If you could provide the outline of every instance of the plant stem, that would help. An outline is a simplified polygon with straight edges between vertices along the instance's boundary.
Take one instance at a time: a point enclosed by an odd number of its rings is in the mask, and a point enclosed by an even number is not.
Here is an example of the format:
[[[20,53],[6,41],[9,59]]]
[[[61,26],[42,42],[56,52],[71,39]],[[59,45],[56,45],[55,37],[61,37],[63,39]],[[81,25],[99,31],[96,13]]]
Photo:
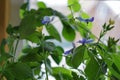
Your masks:
[[[44,39],[45,37],[43,33],[42,37],[43,36],[40,43],[42,46],[42,50],[44,55],[45,53],[45,57],[44,62],[45,68],[46,80],[48,80],[48,76],[47,65],[47,54],[44,49]],[[47,23],[46,26],[48,25]]]
[[[72,8],[73,7],[69,6],[71,13],[73,19],[74,19],[74,15],[72,9]]]
[[[46,59],[44,60],[45,68],[46,76],[46,80],[48,80],[48,74],[47,67],[47,63]]]
[[[18,38],[15,46],[15,48],[13,54],[13,61],[14,63],[16,51],[18,46],[19,40]]]

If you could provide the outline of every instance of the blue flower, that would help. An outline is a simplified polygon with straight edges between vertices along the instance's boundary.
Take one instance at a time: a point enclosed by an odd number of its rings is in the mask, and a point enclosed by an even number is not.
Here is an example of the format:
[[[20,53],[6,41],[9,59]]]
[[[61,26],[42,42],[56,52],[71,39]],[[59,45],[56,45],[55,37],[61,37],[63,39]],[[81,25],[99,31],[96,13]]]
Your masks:
[[[54,17],[50,18],[49,16],[44,16],[42,22],[42,24],[47,24],[51,22],[52,20],[53,22]]]
[[[72,43],[73,48],[64,52],[65,55],[67,55],[71,53],[75,47],[75,45],[76,44]]]
[[[76,17],[76,19],[80,20],[78,21],[86,22],[88,25],[88,22],[93,22],[94,21],[94,17],[89,18],[85,19],[81,17]]]
[[[72,47],[72,49],[65,51],[64,54],[67,55],[71,53],[73,49]]]
[[[83,39],[78,41],[78,43],[81,43],[82,45],[87,44],[93,42],[93,39],[87,39],[83,38]]]

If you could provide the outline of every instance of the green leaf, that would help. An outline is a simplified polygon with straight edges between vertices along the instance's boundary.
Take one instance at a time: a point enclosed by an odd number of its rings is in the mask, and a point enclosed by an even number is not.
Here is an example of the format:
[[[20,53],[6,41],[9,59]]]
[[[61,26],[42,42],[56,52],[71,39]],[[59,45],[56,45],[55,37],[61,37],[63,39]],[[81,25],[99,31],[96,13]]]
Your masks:
[[[40,23],[41,22],[36,21],[38,20],[36,19],[34,14],[30,14],[30,15],[25,16],[22,20],[20,24],[19,30],[20,36],[20,38],[26,39],[35,32],[36,27],[40,26],[39,22]]]
[[[68,41],[73,41],[75,38],[75,32],[73,28],[71,27],[69,23],[62,21],[63,27],[62,34],[64,38]]]
[[[96,47],[101,57],[104,57],[107,59],[108,57],[107,58],[108,54],[105,53],[107,49],[107,46],[104,44],[99,43],[98,45],[97,43],[97,47]],[[105,57],[105,56],[106,56],[107,57]]]
[[[111,56],[113,61],[119,70],[120,72],[120,55],[116,54],[112,54]]]
[[[73,55],[71,60],[72,64],[73,67],[76,68],[80,65],[83,60],[84,56],[85,49],[86,47],[82,45],[82,46],[77,47],[73,52]]]
[[[15,80],[15,78],[14,74],[10,74],[13,73],[9,70],[8,69],[4,70],[3,74],[7,80]],[[6,70],[7,70],[7,71],[6,72]]]
[[[78,3],[80,2],[73,2],[75,3],[71,5],[72,8],[74,12],[76,12],[80,11],[81,7],[82,6]]]
[[[100,74],[100,70],[101,70],[99,65],[97,61],[92,57],[90,61],[88,63],[85,69],[85,72],[88,78],[88,80],[97,80]],[[94,68],[94,69],[93,70],[93,68]]]
[[[79,0],[68,0],[68,6],[69,6],[74,10],[72,11],[76,12],[80,11],[81,7],[80,3],[79,5]]]
[[[50,36],[54,37],[55,39],[61,42],[61,38],[59,33],[55,27],[51,24],[50,23],[47,27],[46,25],[46,28]]]
[[[21,9],[26,10],[28,6],[28,3],[24,3],[20,8]]]
[[[45,16],[53,16],[54,14],[54,10],[50,8],[39,8],[36,13],[39,17],[40,18],[43,18]],[[41,20],[42,20],[43,19],[41,19]]]
[[[30,35],[27,37],[25,38],[28,40],[34,43],[38,43],[40,40],[41,35],[42,37],[41,33],[35,32],[34,33]]]
[[[79,80],[84,80],[86,79],[82,76],[81,75]]]
[[[80,76],[75,72],[72,71],[73,79],[74,80],[86,80],[81,76]]]
[[[13,29],[11,24],[9,24],[6,30],[6,32],[10,35],[13,33]]]
[[[7,66],[4,71],[3,74],[6,76],[7,80],[25,80],[29,78],[33,79],[33,76],[32,71],[29,66],[23,63],[22,63],[18,62],[20,63],[15,63],[7,65]]]
[[[20,13],[19,14],[21,19],[25,17],[24,16],[25,11],[21,9],[20,8]]]
[[[6,30],[6,31],[10,36],[8,38],[12,37],[12,39],[14,39],[18,38],[18,32],[19,26],[13,26],[10,24],[9,24]],[[9,41],[8,40],[8,42],[9,42]]]
[[[84,60],[89,60],[90,57],[88,53],[89,53],[88,50],[85,50],[84,53]]]
[[[48,52],[53,51],[55,50],[55,46],[53,42],[43,42],[43,44],[42,45],[45,50],[46,51],[50,51]]]
[[[39,69],[42,63],[37,62],[33,61],[34,62],[30,61],[32,62],[24,62],[32,69],[39,67]]]
[[[64,51],[60,46],[57,46],[53,52],[53,54],[51,54],[52,57],[54,61],[58,64],[60,63],[62,59],[62,55]]]
[[[37,6],[40,8],[46,8],[46,6],[44,2],[37,2]]]
[[[69,24],[70,23],[62,19],[67,19],[66,16],[65,16],[61,13],[57,11],[55,11],[56,14],[60,19],[63,25],[63,27],[62,34],[64,38],[68,41],[73,41],[75,38],[75,32],[71,25]]]
[[[44,40],[48,40],[53,39],[55,38],[52,36],[45,36]]]
[[[80,16],[82,16],[82,18],[90,18],[90,17],[86,12],[82,12]]]
[[[71,9],[72,8],[74,12],[76,12],[80,11],[81,7],[81,5],[77,2],[73,2],[75,3],[71,5]]]
[[[34,75],[39,75],[41,70],[41,69],[42,68],[38,67],[34,69]]]
[[[119,78],[120,74],[119,68],[117,68],[115,64],[111,64],[113,65],[109,67],[111,74],[115,76],[116,78],[120,79],[120,76]]]
[[[14,57],[8,53],[4,53],[4,54],[0,56],[0,63],[4,61],[7,61],[9,58]]]
[[[20,24],[19,31],[18,31],[20,34],[20,38],[25,39],[32,41],[33,41],[37,42],[38,40],[36,36],[39,36],[37,35],[36,34],[36,29],[37,27],[41,27],[43,24],[42,25],[42,20],[44,16],[49,16],[53,15],[53,10],[50,8],[41,8],[37,10],[31,10],[27,13],[26,14],[24,18],[22,19]],[[34,37],[36,38],[31,38]],[[32,40],[35,39],[37,40]]]
[[[65,57],[66,61],[65,59],[67,65],[72,67],[72,63],[71,62],[72,56],[67,56]]]
[[[80,1],[78,0],[68,0],[67,3],[68,1],[68,5],[70,5],[75,4],[73,3]]]
[[[68,1],[68,5],[69,5],[73,4],[73,0],[68,0],[67,3]]]
[[[20,57],[19,61],[26,62],[37,62],[35,61],[40,62],[44,59],[43,56],[42,56],[37,53],[29,53],[26,55],[24,55]]]
[[[107,43],[108,49],[107,47],[108,52],[115,53],[116,53],[117,50],[116,49],[117,41],[118,43],[119,39],[115,40],[115,38],[113,38],[109,37]]]
[[[115,76],[116,78],[120,79],[120,68],[119,70],[120,66],[120,58],[119,60],[120,56],[119,54],[111,54],[112,60],[111,58],[111,62],[109,61],[108,60],[107,64],[110,63],[112,64],[110,65],[108,65],[108,67],[110,70],[111,74]]]
[[[81,36],[83,37],[87,37],[86,36],[89,32],[91,34],[90,30],[88,29],[84,23],[80,22],[78,22],[77,25],[79,31]]]
[[[27,45],[23,50],[22,48],[22,52],[26,54],[29,53],[37,53],[39,49],[39,47],[32,48],[31,46]]]
[[[46,67],[49,73],[53,73],[52,72],[51,62],[50,59],[47,59],[45,63],[46,65]]]
[[[21,20],[23,18],[26,11],[28,7],[28,3],[24,3],[20,8],[20,14],[19,12],[20,15]]]
[[[56,79],[57,80],[72,80],[72,75],[71,71],[65,68],[61,67],[53,67],[52,70],[52,74]]]

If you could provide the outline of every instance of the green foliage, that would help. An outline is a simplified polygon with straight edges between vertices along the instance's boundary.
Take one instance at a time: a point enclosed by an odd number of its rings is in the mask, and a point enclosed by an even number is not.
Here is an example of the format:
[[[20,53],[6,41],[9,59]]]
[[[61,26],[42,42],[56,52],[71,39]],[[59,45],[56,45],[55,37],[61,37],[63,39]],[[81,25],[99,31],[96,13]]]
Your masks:
[[[22,5],[20,9],[20,18],[23,18],[25,13],[26,12],[28,7],[28,3],[26,3]]]
[[[46,28],[49,34],[55,39],[61,42],[61,38],[58,32],[55,27],[51,24],[49,24]]]
[[[69,21],[66,20],[67,19],[66,16],[65,16],[59,12],[61,12],[55,11],[56,15],[60,18],[61,21],[63,26],[62,34],[63,36],[67,41],[73,41],[75,39],[75,35],[77,35],[75,34],[75,30],[72,28],[72,25],[69,23]],[[65,20],[64,20],[65,19]]]
[[[83,60],[85,50],[85,46],[81,46],[77,47],[73,52],[73,55],[71,60],[72,64],[73,67],[76,68],[80,65]]]
[[[97,80],[100,72],[100,67],[97,61],[93,58],[91,58],[91,59],[88,63],[86,67],[85,72],[88,78],[88,80]],[[92,72],[92,76],[91,74]],[[94,68],[94,69],[93,70],[93,68]]]
[[[75,37],[75,33],[73,29],[72,29],[70,25],[65,22],[63,22],[64,27],[63,28],[62,34],[65,39],[69,41],[73,41]]]
[[[45,3],[43,2],[37,2],[37,6],[40,8],[47,8]]]
[[[50,42],[43,42],[42,48],[43,47],[46,51],[50,52],[55,50],[55,46],[54,43]]]
[[[71,71],[65,68],[59,67],[53,67],[52,70],[52,75],[55,76],[56,80],[72,80],[72,76]]]
[[[25,80],[30,78],[33,79],[33,76],[32,71],[30,67],[23,63],[17,62],[19,63],[15,63],[9,64],[7,65],[4,72],[3,73],[6,77],[8,80]]]
[[[51,8],[48,8],[44,2],[39,2],[37,3],[38,9],[34,9],[28,10],[28,3],[23,4],[20,9],[20,16],[21,20],[20,24],[16,26],[11,26],[13,25],[9,24],[6,31],[8,33],[8,37],[5,39],[3,39],[0,45],[0,80],[49,80],[50,76],[54,77],[55,79],[56,80],[120,80],[120,46],[116,43],[120,40],[119,39],[117,40],[113,37],[109,37],[107,41],[106,39],[106,44],[104,44],[101,38],[103,38],[106,34],[106,33],[114,28],[114,21],[110,19],[107,24],[107,22],[103,25],[99,37],[96,37],[91,31],[93,25],[92,24],[93,20],[89,20],[91,19],[89,15],[85,12],[81,11],[81,5],[78,0],[68,0],[68,6],[71,13],[70,14],[66,16],[64,15],[60,12]],[[66,48],[59,46],[64,43],[62,42],[63,38],[68,42],[74,45],[72,47],[69,51],[70,46]],[[57,17],[61,23],[62,27],[62,32],[63,33],[59,32],[59,26],[55,26],[54,23],[57,22],[53,20]],[[20,41],[24,41],[26,42],[25,47],[23,46],[21,52],[19,47]],[[76,36],[76,33],[80,33],[82,40],[74,41]],[[44,30],[45,28],[48,33],[49,34],[44,34]],[[78,12],[80,16],[73,15]],[[61,61],[64,61],[64,57],[65,58],[65,62],[63,62],[61,67]],[[56,64],[54,65],[51,63],[55,62]],[[20,51],[19,56],[18,54],[18,50]],[[69,50],[67,51],[63,51],[67,49]],[[94,40],[92,43],[92,39]],[[60,45],[58,44],[56,43],[60,43]],[[78,44],[77,46],[74,44]],[[66,43],[63,44],[66,45]]]
[[[28,37],[32,37],[30,36],[34,33],[37,26],[40,26],[40,23],[39,25],[37,20],[38,19],[36,19],[34,14],[30,14],[30,15],[25,16],[21,22],[20,24],[19,31],[18,31],[20,34],[20,38],[25,39],[31,39]]]
[[[55,51],[54,49],[53,54],[51,54],[52,57],[57,64],[59,64],[60,63],[62,59],[62,55],[64,51],[60,46],[56,46]]]
[[[0,63],[2,63],[2,62],[7,60],[12,57],[13,57],[13,56],[7,53],[4,53],[4,54],[0,56]]]
[[[74,12],[76,12],[80,11],[81,7],[80,3],[79,5],[79,0],[68,0],[68,6],[73,9]]]

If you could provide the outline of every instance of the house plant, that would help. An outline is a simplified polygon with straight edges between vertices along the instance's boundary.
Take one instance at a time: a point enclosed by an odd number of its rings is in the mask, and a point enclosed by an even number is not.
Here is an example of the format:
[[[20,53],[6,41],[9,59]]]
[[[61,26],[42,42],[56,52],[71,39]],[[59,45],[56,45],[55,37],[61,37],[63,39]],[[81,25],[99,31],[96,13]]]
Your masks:
[[[116,40],[113,38],[109,37],[106,44],[102,42],[101,38],[105,36],[106,33],[114,28],[114,21],[110,19],[109,21],[102,25],[103,28],[98,38],[90,31],[92,27],[92,22],[94,21],[94,17],[91,17],[84,12],[80,12],[80,16],[75,17],[73,13],[79,12],[81,9],[81,5],[80,5],[78,0],[68,0],[68,8],[70,9],[71,13],[69,16],[65,16],[61,13],[60,12],[47,7],[46,6],[43,2],[39,2],[38,5],[39,7],[36,11],[35,9],[27,10],[27,7],[28,3],[22,5],[20,10],[20,14],[21,20],[20,24],[17,26],[8,25],[7,32],[9,35],[7,39],[3,39],[3,40],[0,46],[0,80],[40,80],[38,79],[44,80],[44,76],[46,80],[51,80],[48,76],[52,76],[57,80],[110,80],[119,80],[120,78],[120,71],[119,67],[120,67],[119,61],[120,63],[119,45],[117,45],[118,40]],[[61,22],[63,26],[62,33],[62,35],[65,39],[73,44],[72,48],[65,51],[62,47],[54,43],[53,39],[62,43],[61,35],[52,23],[57,16]],[[32,45],[26,44],[23,48],[20,54],[20,56],[16,56],[16,53],[18,46],[20,40],[25,40],[31,42],[35,44],[35,46],[30,46]],[[78,31],[82,38],[76,42],[72,42],[75,38],[76,34]],[[59,66],[59,64],[64,56],[66,63],[68,67],[64,66]],[[53,57],[52,58],[58,66],[54,67],[51,64],[51,59],[49,59],[49,56]],[[47,28],[46,29],[49,34],[50,35],[45,35],[43,32],[43,28]],[[75,43],[79,43],[79,46],[76,46]],[[6,50],[6,45],[8,48],[8,50]],[[81,65],[84,68],[80,68]]]

